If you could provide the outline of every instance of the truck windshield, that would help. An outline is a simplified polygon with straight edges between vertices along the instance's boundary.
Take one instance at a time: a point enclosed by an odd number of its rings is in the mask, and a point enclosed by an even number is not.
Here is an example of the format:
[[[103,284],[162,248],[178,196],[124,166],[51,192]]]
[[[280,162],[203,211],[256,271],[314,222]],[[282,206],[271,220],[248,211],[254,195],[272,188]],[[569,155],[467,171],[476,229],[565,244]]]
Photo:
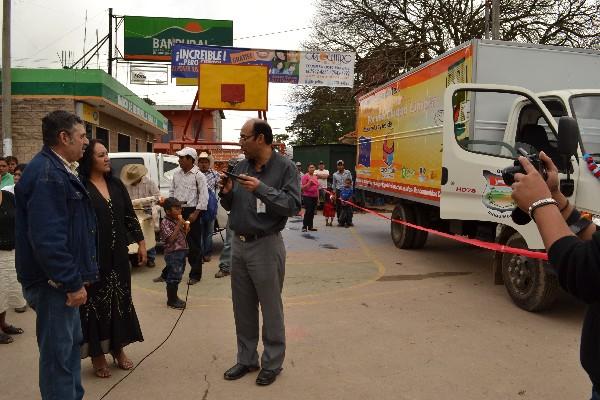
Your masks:
[[[573,116],[577,119],[582,139],[585,152],[596,156],[600,156],[600,95],[582,95],[580,96],[573,96],[570,101],[573,112]]]

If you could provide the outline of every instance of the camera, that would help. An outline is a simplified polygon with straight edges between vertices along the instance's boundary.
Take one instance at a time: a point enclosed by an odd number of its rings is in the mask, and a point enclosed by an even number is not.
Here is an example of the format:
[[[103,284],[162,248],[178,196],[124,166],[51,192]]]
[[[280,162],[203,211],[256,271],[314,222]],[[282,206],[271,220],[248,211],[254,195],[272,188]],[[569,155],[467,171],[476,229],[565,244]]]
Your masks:
[[[513,166],[505,167],[502,171],[502,177],[506,185],[511,186],[515,181],[515,174],[518,173],[526,174],[526,172],[522,166],[518,159],[515,159]],[[548,178],[547,171],[544,164],[540,158],[538,153],[529,154],[523,149],[519,147],[518,152],[529,160],[529,161],[538,171],[543,177],[544,181]],[[512,212],[511,217],[514,222],[519,225],[524,225],[530,222],[531,220],[530,216],[520,208],[516,207]]]
[[[502,177],[506,185],[511,186],[515,183],[514,175],[517,173],[527,174],[517,158],[514,162],[513,166],[506,167],[502,171]],[[518,152],[529,160],[529,161],[538,171],[542,175],[544,180],[548,179],[547,172],[545,166],[543,162],[539,157],[539,153],[529,154],[523,149],[519,147]]]

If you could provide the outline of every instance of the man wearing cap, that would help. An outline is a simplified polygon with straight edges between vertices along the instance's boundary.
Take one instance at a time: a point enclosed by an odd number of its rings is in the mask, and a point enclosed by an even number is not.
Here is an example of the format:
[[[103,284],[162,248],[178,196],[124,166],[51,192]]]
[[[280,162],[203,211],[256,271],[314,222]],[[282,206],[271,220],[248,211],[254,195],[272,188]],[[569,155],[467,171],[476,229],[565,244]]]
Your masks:
[[[335,194],[336,198],[336,212],[338,223],[338,227],[342,225],[339,223],[341,207],[341,203],[339,199],[339,191],[344,187],[346,178],[353,181],[351,172],[349,170],[345,170],[344,160],[338,160],[336,164],[337,166],[337,171],[333,174],[332,181],[332,189]]]
[[[224,373],[225,380],[235,380],[260,367],[257,349],[259,336],[259,305],[262,312],[262,338],[264,349],[260,362],[261,370],[256,380],[257,385],[268,385],[274,382],[282,367],[286,349],[283,307],[281,296],[285,272],[285,261],[286,253],[281,231],[285,227],[288,217],[294,216],[300,208],[300,188],[297,171],[291,161],[271,148],[273,137],[271,128],[265,120],[251,119],[243,125],[240,135],[240,145],[247,158],[239,162],[233,171],[240,179],[223,178],[223,186],[220,194],[223,207],[230,211],[229,224],[233,232],[231,277],[232,297],[237,340],[237,364]]]
[[[319,202],[323,202],[324,198],[324,192],[327,188],[327,181],[329,177],[329,171],[325,167],[324,161],[320,161],[318,165],[318,169],[314,173],[317,177],[318,181],[319,195]]]
[[[160,201],[160,192],[158,186],[151,179],[147,177],[148,170],[144,165],[138,164],[127,164],[122,168],[120,176],[121,181],[123,182],[130,196],[131,200],[141,199],[142,198],[153,197],[156,201]],[[156,250],[154,247],[147,250],[147,267],[155,267]],[[144,207],[144,211],[148,214],[153,216],[158,215],[155,211],[153,214],[153,205]]]
[[[220,175],[212,169],[213,163],[213,158],[208,152],[202,151],[198,157],[198,164],[200,171],[206,176],[208,190],[212,191],[216,196]],[[204,262],[211,262],[212,246],[212,238],[214,231],[215,218],[209,221],[203,221],[202,247],[203,251],[202,255]]]
[[[179,162],[180,168],[174,173],[169,192],[169,197],[174,197],[181,201],[183,205],[182,210],[182,215],[185,220],[190,222],[190,231],[187,238],[189,247],[188,258],[191,268],[189,275],[189,285],[197,284],[201,280],[202,274],[202,226],[200,217],[202,212],[206,211],[208,203],[208,196],[207,181],[205,176],[195,164],[197,157],[197,153],[195,149],[189,147],[185,147],[176,153],[179,157]],[[166,271],[162,270],[164,274],[163,278],[166,278]]]

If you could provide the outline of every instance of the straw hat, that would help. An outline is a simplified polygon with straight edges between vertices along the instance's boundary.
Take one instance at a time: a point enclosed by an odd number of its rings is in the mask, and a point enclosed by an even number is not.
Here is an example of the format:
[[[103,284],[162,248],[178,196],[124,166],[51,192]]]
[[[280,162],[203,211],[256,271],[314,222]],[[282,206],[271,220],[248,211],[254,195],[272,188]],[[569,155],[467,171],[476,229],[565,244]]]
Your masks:
[[[127,185],[131,185],[146,175],[148,171],[146,167],[140,164],[128,164],[123,167],[121,171],[120,178],[123,183]]]

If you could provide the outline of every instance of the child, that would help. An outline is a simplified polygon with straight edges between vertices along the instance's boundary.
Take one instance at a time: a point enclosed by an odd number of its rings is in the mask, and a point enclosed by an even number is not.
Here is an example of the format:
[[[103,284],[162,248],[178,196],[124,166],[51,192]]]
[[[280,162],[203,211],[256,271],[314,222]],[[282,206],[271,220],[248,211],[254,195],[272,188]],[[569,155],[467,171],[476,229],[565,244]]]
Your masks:
[[[166,278],[167,302],[168,306],[175,309],[185,309],[186,303],[177,296],[178,286],[181,281],[184,270],[188,248],[186,239],[186,235],[189,230],[189,224],[183,221],[182,214],[181,202],[175,198],[171,197],[164,200],[163,207],[167,217],[161,221],[160,228],[160,234],[164,244],[164,255],[167,274]]]
[[[347,228],[353,225],[352,221],[353,213],[353,207],[347,203],[341,202],[341,206],[339,222],[339,226],[344,226]],[[353,194],[352,181],[351,179],[347,178],[344,183],[344,187],[340,191],[340,196],[341,200],[352,201]]]
[[[335,216],[335,204],[334,195],[332,195],[326,192],[324,192],[324,200],[323,215],[326,219],[326,226],[333,226],[333,219]]]

